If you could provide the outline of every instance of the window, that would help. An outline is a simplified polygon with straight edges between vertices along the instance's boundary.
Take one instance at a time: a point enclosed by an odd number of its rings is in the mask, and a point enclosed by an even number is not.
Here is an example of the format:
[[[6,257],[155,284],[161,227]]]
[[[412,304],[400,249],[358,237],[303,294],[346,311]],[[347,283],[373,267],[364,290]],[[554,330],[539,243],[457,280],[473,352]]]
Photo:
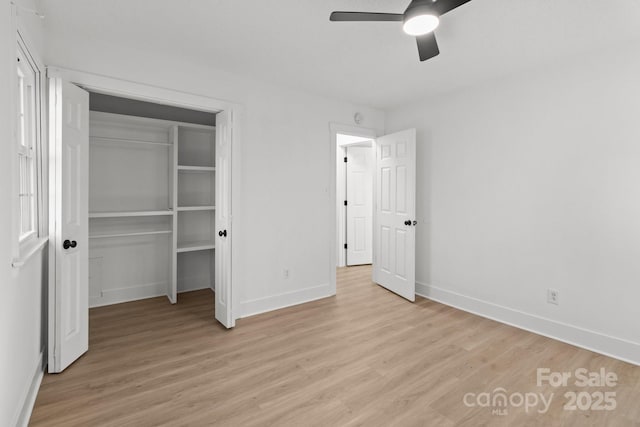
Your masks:
[[[17,170],[19,181],[18,192],[19,241],[22,246],[38,237],[38,196],[36,152],[38,137],[37,91],[38,87],[37,70],[30,62],[23,49],[19,46],[17,52],[17,97],[16,101],[17,113],[16,142],[17,146],[18,166]]]

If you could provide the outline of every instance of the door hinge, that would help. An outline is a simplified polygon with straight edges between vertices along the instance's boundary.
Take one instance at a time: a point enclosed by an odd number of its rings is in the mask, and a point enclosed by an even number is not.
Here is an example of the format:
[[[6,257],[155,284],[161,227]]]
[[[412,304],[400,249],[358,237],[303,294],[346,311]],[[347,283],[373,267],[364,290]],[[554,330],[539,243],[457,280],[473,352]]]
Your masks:
[[[347,249],[347,245],[346,242],[344,245],[344,249]]]
[[[347,157],[344,157],[344,162],[347,163]]]
[[[347,200],[344,201],[344,206],[347,206],[348,204]]]

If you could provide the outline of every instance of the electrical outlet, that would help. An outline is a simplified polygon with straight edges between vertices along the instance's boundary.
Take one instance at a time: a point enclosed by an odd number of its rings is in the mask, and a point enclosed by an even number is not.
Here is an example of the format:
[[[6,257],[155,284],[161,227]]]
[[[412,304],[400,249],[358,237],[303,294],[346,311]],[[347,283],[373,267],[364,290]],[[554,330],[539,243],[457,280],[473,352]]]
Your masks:
[[[288,279],[290,273],[288,269],[283,269],[283,277],[284,279]]]
[[[559,291],[554,289],[548,289],[547,292],[547,302],[550,304],[559,305]]]

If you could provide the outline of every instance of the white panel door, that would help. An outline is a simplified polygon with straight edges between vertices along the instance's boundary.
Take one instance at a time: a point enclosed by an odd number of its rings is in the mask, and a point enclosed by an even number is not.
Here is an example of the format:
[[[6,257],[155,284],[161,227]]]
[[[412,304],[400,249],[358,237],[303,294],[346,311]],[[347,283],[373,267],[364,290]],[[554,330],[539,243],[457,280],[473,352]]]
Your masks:
[[[216,216],[215,273],[215,318],[226,327],[231,329],[235,324],[235,320],[232,315],[231,280],[231,239],[232,235],[231,206],[231,166],[232,120],[231,112],[226,111],[216,114],[216,178],[215,182]]]
[[[88,164],[89,134],[89,96],[87,92],[74,85],[56,78],[50,80],[50,86],[52,170],[52,202],[54,222],[52,249],[55,253],[55,282],[51,290],[49,372],[62,371],[88,350],[88,291],[89,287],[88,264]]]
[[[371,147],[346,147],[346,154],[347,159],[346,168],[346,192],[347,196],[346,217],[346,228],[347,242],[346,265],[355,265],[372,264],[372,258],[373,178],[373,159]]]
[[[415,237],[416,159],[416,137],[415,128],[380,137],[376,141],[376,172],[374,208],[374,246],[373,281],[411,301],[415,301]]]

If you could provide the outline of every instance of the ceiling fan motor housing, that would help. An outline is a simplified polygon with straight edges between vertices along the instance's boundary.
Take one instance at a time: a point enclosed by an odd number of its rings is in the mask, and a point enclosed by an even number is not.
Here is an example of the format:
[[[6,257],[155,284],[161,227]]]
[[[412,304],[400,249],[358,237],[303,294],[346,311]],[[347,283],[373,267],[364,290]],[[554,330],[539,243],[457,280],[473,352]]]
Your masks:
[[[413,0],[406,9],[404,13],[404,22],[408,21],[408,20],[417,16],[424,15],[432,15],[439,18],[440,12],[439,14],[436,6],[437,2],[430,0]]]

